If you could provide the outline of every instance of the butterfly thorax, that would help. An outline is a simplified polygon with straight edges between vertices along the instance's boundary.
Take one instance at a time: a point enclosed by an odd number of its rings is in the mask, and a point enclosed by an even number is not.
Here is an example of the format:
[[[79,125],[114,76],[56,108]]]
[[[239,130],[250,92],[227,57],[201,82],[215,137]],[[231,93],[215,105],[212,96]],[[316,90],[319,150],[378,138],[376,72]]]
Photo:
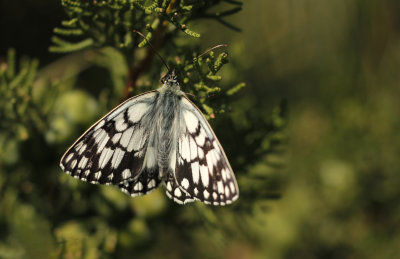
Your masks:
[[[162,94],[166,92],[171,92],[176,95],[180,96],[184,94],[183,93],[180,89],[180,87],[177,76],[175,72],[175,70],[173,70],[169,72],[163,77],[162,77],[161,81],[163,84],[157,91],[161,93]]]

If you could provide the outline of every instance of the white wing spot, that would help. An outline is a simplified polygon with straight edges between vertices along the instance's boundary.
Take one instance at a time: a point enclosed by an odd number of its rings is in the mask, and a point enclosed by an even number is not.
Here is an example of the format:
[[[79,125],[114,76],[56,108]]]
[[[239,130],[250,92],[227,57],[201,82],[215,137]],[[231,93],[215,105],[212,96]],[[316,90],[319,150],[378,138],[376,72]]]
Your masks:
[[[219,154],[215,148],[213,151],[212,149],[212,154],[211,154],[213,158],[215,168],[217,166],[218,162],[221,159]]]
[[[198,127],[198,122],[199,122],[195,115],[191,112],[189,111],[185,111],[183,115],[185,119],[187,128],[191,134],[196,132],[197,125]]]
[[[232,193],[235,193],[235,187],[233,183],[234,182],[230,182],[230,188]]]
[[[228,196],[226,197],[230,196],[230,192],[228,186],[225,186],[225,196]]]
[[[221,171],[221,173],[223,181],[226,181],[227,175],[226,169],[224,167]]]
[[[86,157],[82,157],[78,165],[79,168],[83,169],[85,168],[88,161],[88,158]]]
[[[197,161],[196,161],[191,164],[192,174],[192,178],[194,183],[197,184],[199,181],[200,174],[199,170],[200,170],[199,166],[199,162]]]
[[[171,151],[171,154],[169,160],[170,158],[170,168],[174,171],[175,171],[176,165],[176,151],[175,149]]]
[[[134,127],[130,127],[130,128],[124,131],[121,138],[120,142],[121,146],[125,147],[126,149],[127,147],[130,142],[131,137],[134,129]]]
[[[149,107],[147,104],[143,103],[140,103],[133,105],[129,108],[128,113],[128,117],[130,122],[131,121],[133,123],[140,121],[143,116],[149,108]]]
[[[218,197],[218,196],[216,192],[213,192],[212,196],[213,194],[213,198],[215,201]]]
[[[125,153],[122,149],[118,148],[117,148],[114,153],[111,163],[112,168],[114,168],[114,169],[118,167],[121,162],[123,157]]]
[[[203,149],[199,147],[198,150],[198,156],[201,161],[204,157],[204,153]]]
[[[237,193],[233,198],[232,196],[232,201],[233,201],[237,200],[239,196],[238,195]]]
[[[77,163],[77,161],[75,158],[71,163],[71,164],[70,168],[73,169],[74,169]]]
[[[227,179],[229,179],[230,180],[232,176],[231,177],[231,172],[226,169],[226,173]]]
[[[85,143],[84,145],[82,145],[79,149],[79,150],[78,154],[81,155],[82,155],[82,153],[86,150],[87,146]]]
[[[205,199],[208,199],[210,195],[208,191],[206,190],[204,190],[203,195]]]
[[[138,103],[145,101],[143,100],[151,101],[155,97],[156,93],[152,92],[153,93],[150,93],[138,96],[135,96],[129,99],[121,105],[116,109],[114,110],[113,115],[118,114],[124,111]]]
[[[192,202],[195,200],[191,198],[186,198],[188,199],[185,199],[183,203],[185,204],[191,202]]]
[[[98,136],[100,142],[98,144],[98,149],[96,150],[100,151],[103,150],[105,146],[110,138],[107,133],[103,130],[101,131],[104,131]],[[100,138],[100,136],[101,134],[102,138]]]
[[[205,142],[205,134],[203,129],[201,127],[200,130],[199,134],[196,138],[196,142],[199,146],[203,146]]]
[[[182,182],[181,180],[181,185],[184,189],[188,189],[189,185],[189,182],[187,178],[183,178]]]
[[[144,128],[142,127],[136,127],[131,138],[127,147],[127,149],[130,153],[133,150],[137,151],[138,150],[143,146],[144,142],[142,139],[143,138]]]
[[[198,194],[198,190],[196,186],[194,189],[194,193],[196,197]]]
[[[204,187],[207,187],[209,183],[209,175],[207,166],[203,165],[200,168],[201,179]]]
[[[123,179],[127,179],[131,177],[131,171],[129,169],[125,169],[122,173],[122,177]]]
[[[167,185],[168,186],[166,186],[168,191],[172,191],[172,186],[170,182],[168,180]]]
[[[145,163],[142,164],[148,168],[152,168],[156,165],[157,161],[156,155],[154,147],[148,147],[147,150],[145,158]]]
[[[197,158],[197,147],[196,143],[193,138],[190,137],[190,157],[192,161],[194,159]]]
[[[114,144],[118,143],[122,135],[122,133],[118,133],[114,135],[111,140],[113,143]]]
[[[102,139],[103,139],[106,134],[107,134],[105,130],[101,129],[100,129],[96,131],[95,132],[93,135],[94,139],[95,137],[95,141],[98,145],[99,143]]]
[[[118,116],[114,118],[115,126],[116,130],[120,132],[124,131],[128,126],[128,125],[129,124],[125,123],[124,114],[122,111]]]
[[[135,190],[133,191],[142,191],[143,189],[143,185],[140,181],[136,183],[133,189]]]
[[[224,188],[223,183],[224,182],[221,181],[217,182],[218,189],[218,193],[222,194],[223,192],[224,194]]]
[[[73,157],[74,153],[70,153],[65,160],[65,163],[69,162],[69,160]]]
[[[83,141],[78,142],[75,146],[75,150],[79,150],[83,144]]]
[[[114,175],[113,174],[112,172],[111,174],[107,176],[107,179],[111,181],[112,181]]]
[[[151,189],[155,187],[156,186],[156,182],[153,178],[148,184],[147,188],[148,186],[148,189]]]
[[[104,168],[112,156],[113,154],[113,150],[109,148],[105,148],[102,152],[99,159],[99,168]]]
[[[207,162],[208,167],[209,167],[211,172],[212,172],[212,168],[215,164],[214,163],[214,157],[212,155],[212,150],[208,152],[206,156]]]
[[[180,197],[182,194],[179,188],[176,188],[174,192],[174,194],[176,197]]]
[[[191,160],[190,159],[190,152],[189,139],[188,141],[189,135],[186,136],[183,136],[182,141],[181,139],[182,143],[182,147],[181,154],[180,154],[183,159],[187,161]]]

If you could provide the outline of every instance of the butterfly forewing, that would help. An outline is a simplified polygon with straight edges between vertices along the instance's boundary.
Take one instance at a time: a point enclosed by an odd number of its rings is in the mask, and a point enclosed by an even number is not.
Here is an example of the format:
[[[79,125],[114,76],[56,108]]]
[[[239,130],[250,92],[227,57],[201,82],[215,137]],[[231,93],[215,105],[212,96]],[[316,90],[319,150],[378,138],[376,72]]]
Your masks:
[[[60,164],[63,170],[76,178],[93,183],[110,184],[118,185],[124,182],[129,182],[136,178],[142,168],[150,130],[147,127],[148,123],[144,123],[148,118],[157,94],[156,92],[149,92],[129,99],[117,107],[101,119],[90,128],[72,145],[62,158]]]
[[[179,137],[178,142],[175,178],[170,180],[169,187],[167,183],[167,191],[168,195],[178,202],[185,203],[195,200],[199,200],[209,204],[218,205],[223,205],[231,203],[238,198],[238,189],[235,177],[231,167],[221,146],[210,126],[205,118],[196,106],[185,97],[184,97],[181,104]]]

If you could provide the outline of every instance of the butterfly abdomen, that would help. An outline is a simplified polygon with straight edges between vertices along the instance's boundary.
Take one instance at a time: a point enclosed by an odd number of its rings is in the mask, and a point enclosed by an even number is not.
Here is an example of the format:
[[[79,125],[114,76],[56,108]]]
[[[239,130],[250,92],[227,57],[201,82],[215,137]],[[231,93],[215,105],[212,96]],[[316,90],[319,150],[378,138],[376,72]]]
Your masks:
[[[160,117],[159,122],[158,128],[159,133],[158,154],[158,164],[160,171],[161,176],[165,176],[172,169],[171,161],[176,159],[176,148],[174,143],[177,143],[177,133],[178,117],[180,105],[180,96],[173,91],[167,90],[161,94],[159,110]]]

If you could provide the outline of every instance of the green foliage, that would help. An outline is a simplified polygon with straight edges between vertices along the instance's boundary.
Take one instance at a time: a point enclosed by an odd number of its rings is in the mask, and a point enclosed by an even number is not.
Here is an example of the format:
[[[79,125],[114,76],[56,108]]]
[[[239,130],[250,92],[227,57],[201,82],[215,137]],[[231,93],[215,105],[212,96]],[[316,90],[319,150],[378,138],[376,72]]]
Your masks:
[[[0,101],[0,116],[4,122],[0,126],[0,130],[8,135],[14,135],[15,133],[17,139],[22,140],[28,138],[27,127],[28,126],[34,127],[35,121],[31,121],[32,117],[37,118],[39,117],[32,101],[32,86],[36,76],[38,64],[38,60],[30,60],[26,58],[22,59],[19,65],[19,69],[17,68],[16,55],[14,49],[9,49],[7,57],[7,62],[2,64],[0,72],[0,95],[2,99]],[[30,116],[25,116],[27,112]]]
[[[218,17],[218,19],[234,14],[241,10],[241,2],[227,1],[228,6],[236,6],[223,12],[209,10],[218,5],[220,1],[98,1],[61,1],[69,19],[62,22],[62,28],[57,28],[53,31],[56,35],[52,39],[54,45],[50,47],[50,51],[66,53],[91,48],[112,47],[114,52],[120,52],[126,62],[127,70],[131,72],[125,91],[125,97],[133,91],[140,72],[134,72],[138,70],[148,69],[149,62],[155,54],[151,51],[142,59],[142,64],[138,64],[139,68],[134,68],[134,58],[140,55],[138,47],[144,47],[148,41],[156,40],[156,50],[180,55],[178,63],[172,65],[184,79],[185,89],[195,95],[201,97],[199,101],[205,112],[210,116],[214,116],[214,111],[206,102],[206,96],[221,91],[215,84],[223,78],[216,74],[227,61],[227,52],[215,57],[213,52],[209,52],[205,62],[210,70],[206,71],[202,68],[203,59],[198,60],[194,57],[192,48],[175,42],[182,35],[176,34],[181,31],[196,38],[201,35],[189,29],[187,24],[197,19]],[[111,55],[111,60],[104,60],[103,65],[109,64],[109,71],[124,71],[125,68],[116,68]],[[160,69],[151,69],[151,78],[157,77],[160,73]],[[145,32],[146,40],[138,36],[132,29]],[[113,83],[121,91],[120,84],[114,76]],[[241,89],[245,84],[241,83],[235,89]],[[126,78],[119,77],[119,80],[126,80]]]
[[[135,36],[132,30],[147,31],[146,36],[146,40],[151,40],[154,35],[165,34],[175,35],[178,31],[182,31],[188,35],[196,38],[200,37],[200,34],[188,28],[186,24],[194,20],[202,18],[213,18],[222,21],[220,18],[234,14],[241,10],[241,2],[226,1],[232,5],[237,5],[234,8],[223,12],[210,12],[209,9],[220,3],[219,0],[184,1],[168,0],[147,1],[139,0],[78,1],[74,0],[63,0],[62,4],[69,18],[69,19],[62,22],[62,27],[54,29],[54,33],[58,35],[53,37],[52,40],[55,45],[50,47],[50,51],[57,52],[69,52],[92,47],[100,47],[105,45],[112,46],[127,52],[132,51],[135,47]],[[71,39],[66,41],[58,37],[67,37]],[[139,46],[143,46],[145,42],[143,39]]]

